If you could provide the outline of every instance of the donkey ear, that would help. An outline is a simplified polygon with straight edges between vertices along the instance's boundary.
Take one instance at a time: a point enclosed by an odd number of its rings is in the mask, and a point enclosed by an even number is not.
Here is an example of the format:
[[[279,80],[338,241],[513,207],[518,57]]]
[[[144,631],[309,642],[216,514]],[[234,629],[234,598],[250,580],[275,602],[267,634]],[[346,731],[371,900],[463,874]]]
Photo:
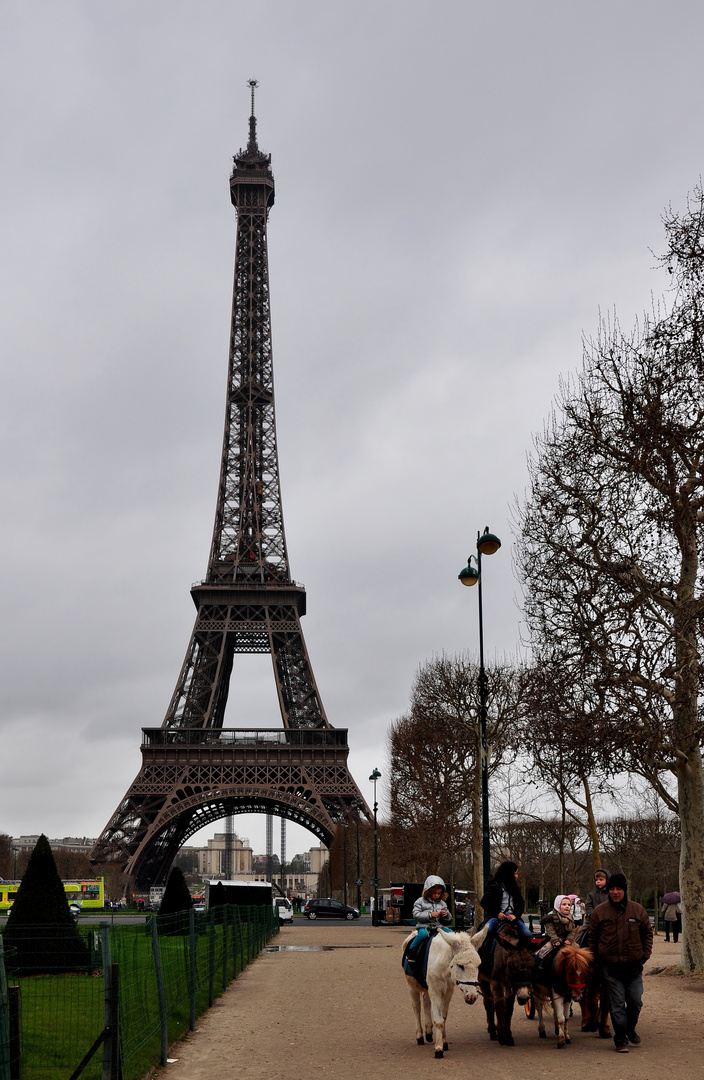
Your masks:
[[[474,934],[471,938],[471,943],[474,947],[478,949],[483,943],[488,933],[489,929],[488,924],[478,932]]]

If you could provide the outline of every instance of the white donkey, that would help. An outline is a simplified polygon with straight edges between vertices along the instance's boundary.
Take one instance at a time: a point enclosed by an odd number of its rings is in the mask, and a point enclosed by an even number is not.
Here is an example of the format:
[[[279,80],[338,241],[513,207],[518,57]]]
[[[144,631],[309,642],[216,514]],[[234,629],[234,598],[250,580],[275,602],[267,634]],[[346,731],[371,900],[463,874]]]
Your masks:
[[[440,931],[430,941],[427,972],[427,991],[412,976],[406,975],[416,1019],[416,1040],[418,1045],[434,1041],[436,1058],[442,1058],[444,1051],[448,1049],[445,1026],[454,987],[459,987],[467,1004],[475,1004],[479,993],[478,973],[480,958],[469,934]],[[403,948],[414,939],[415,931],[404,940]]]

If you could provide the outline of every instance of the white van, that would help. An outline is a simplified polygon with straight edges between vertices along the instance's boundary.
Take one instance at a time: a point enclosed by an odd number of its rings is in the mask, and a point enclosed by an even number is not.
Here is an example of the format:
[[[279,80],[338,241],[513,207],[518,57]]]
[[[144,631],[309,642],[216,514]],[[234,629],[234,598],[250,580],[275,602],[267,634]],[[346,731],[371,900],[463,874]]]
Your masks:
[[[284,897],[275,897],[273,900],[273,907],[275,912],[278,913],[279,922],[279,926],[293,922],[293,909],[290,900]]]

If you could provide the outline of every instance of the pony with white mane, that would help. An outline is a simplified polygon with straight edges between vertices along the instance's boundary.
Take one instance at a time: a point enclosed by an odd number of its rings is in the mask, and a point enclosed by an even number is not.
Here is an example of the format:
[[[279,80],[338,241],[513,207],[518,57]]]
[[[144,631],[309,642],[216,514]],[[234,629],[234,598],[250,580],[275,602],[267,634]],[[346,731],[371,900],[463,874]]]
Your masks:
[[[458,986],[467,1004],[474,1004],[478,996],[478,976],[480,957],[468,933],[457,933],[440,931],[432,936],[428,948],[427,989],[413,976],[406,974],[416,1021],[416,1041],[418,1045],[434,1041],[436,1058],[443,1058],[445,1050],[449,1049],[446,1036],[446,1022],[454,986]],[[403,941],[404,952],[415,936],[415,931]]]

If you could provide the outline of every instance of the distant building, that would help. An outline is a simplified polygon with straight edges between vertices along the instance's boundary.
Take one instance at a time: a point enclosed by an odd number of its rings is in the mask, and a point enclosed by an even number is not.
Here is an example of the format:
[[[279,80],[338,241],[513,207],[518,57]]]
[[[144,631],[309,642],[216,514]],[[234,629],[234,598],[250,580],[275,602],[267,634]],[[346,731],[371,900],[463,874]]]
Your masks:
[[[225,874],[226,844],[226,833],[215,833],[214,837],[210,839],[205,847],[185,846],[179,850],[178,856],[193,855],[197,861],[194,871],[202,878],[220,878],[228,876],[241,878],[264,879],[264,875],[254,874],[252,862],[252,847],[245,847],[243,841],[235,835],[232,838],[232,867],[229,875]]]
[[[48,839],[52,851],[67,851],[85,854],[89,853],[96,842],[95,838],[79,837],[66,837],[59,839]],[[39,833],[31,835],[25,835],[12,839],[12,849],[17,852],[32,852],[39,838]]]

